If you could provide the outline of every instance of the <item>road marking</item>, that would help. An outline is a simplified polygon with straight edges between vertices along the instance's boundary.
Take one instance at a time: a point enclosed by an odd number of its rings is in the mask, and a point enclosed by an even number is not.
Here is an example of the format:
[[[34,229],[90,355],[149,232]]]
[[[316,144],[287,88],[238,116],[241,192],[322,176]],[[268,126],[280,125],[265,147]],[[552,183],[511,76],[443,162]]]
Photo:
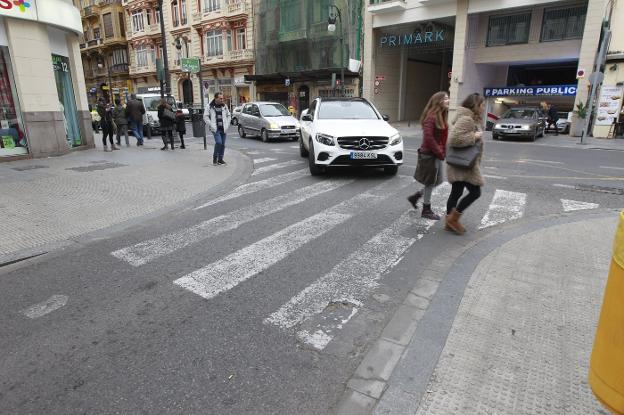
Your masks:
[[[266,158],[261,158],[253,159],[254,165],[268,162],[278,160],[274,158],[264,157]]]
[[[284,162],[275,164],[259,168],[254,171],[252,175],[253,176],[261,174],[275,170],[293,166],[297,165],[298,166],[304,163],[300,160],[292,160]]]
[[[562,165],[566,163],[560,162],[559,162],[544,160],[525,159],[520,159],[519,162],[527,162],[542,163],[551,164]]]
[[[356,215],[360,211],[367,209],[373,204],[384,200],[398,189],[410,184],[413,180],[399,178],[381,184],[366,192],[351,198],[304,220],[287,227],[226,257],[178,279],[174,283],[204,298],[209,299],[233,288],[277,263],[307,243],[317,238]]]
[[[600,168],[605,169],[622,170],[624,170],[624,168],[622,167],[606,166],[599,166]]]
[[[111,255],[136,267],[141,266],[153,260],[174,252],[201,241],[238,228],[244,224],[290,207],[316,196],[336,189],[354,182],[354,180],[343,180],[338,179],[322,181],[289,193],[230,212],[202,222],[191,227],[146,241],[112,252]]]
[[[294,149],[298,149],[301,148],[297,145],[292,145],[288,147]]]
[[[562,205],[565,212],[595,209],[599,208],[599,204],[579,201],[569,200],[565,199],[561,199]]]
[[[260,151],[254,150],[252,151],[247,151],[246,154],[249,155],[259,155],[263,153]]]
[[[68,300],[68,296],[64,295],[54,295],[50,297],[50,298],[43,302],[36,304],[25,309],[19,312],[29,318],[34,319],[39,318],[52,312],[63,307],[67,304]]]
[[[309,177],[308,169],[306,168],[266,179],[245,184],[238,187],[231,192],[223,196],[213,200],[193,209],[194,210],[199,210],[209,206],[245,195],[274,187],[292,181],[305,177]]]
[[[479,229],[483,229],[509,221],[518,219],[522,217],[524,213],[524,209],[526,202],[527,195],[524,193],[511,192],[497,189],[488,210],[482,220]]]
[[[484,177],[492,179],[507,180],[507,177],[505,177],[494,175],[483,174]]]
[[[571,189],[575,189],[575,186],[571,185],[563,184],[553,184],[554,187],[564,188]]]
[[[378,280],[391,269],[400,262],[406,251],[418,240],[422,238],[436,221],[420,218],[415,219],[411,209],[388,227],[376,235],[338,264],[329,272],[307,287],[264,320],[264,324],[272,324],[284,329],[292,328],[313,316],[321,314],[330,304],[350,304],[352,308],[350,314],[337,320],[329,318],[312,333],[304,329],[297,331],[297,338],[320,351],[335,337],[334,331],[341,329],[356,314],[362,303],[379,284]],[[450,185],[446,183],[435,189],[432,202],[436,206],[442,206],[445,202]],[[403,236],[404,232],[415,227],[419,230],[415,238]]]

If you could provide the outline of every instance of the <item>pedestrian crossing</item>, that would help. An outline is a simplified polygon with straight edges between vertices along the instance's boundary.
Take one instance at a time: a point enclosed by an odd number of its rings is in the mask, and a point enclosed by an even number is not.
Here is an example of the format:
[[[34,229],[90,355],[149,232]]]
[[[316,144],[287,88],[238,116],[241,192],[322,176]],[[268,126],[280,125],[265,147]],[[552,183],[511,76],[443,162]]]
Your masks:
[[[235,292],[244,285],[262,285],[271,268],[283,264],[326,238],[348,238],[352,229],[360,229],[362,243],[343,242],[344,254],[332,259],[322,271],[306,270],[306,281],[287,295],[276,291],[275,296],[283,296],[260,316],[265,326],[288,334],[301,343],[316,350],[324,350],[360,312],[388,274],[401,262],[406,254],[436,228],[441,228],[441,223],[423,218],[407,204],[405,198],[414,188],[414,179],[408,176],[378,177],[371,180],[337,176],[320,178],[312,177],[299,161],[288,163],[276,160],[257,161],[261,168],[279,166],[263,170],[275,175],[265,178],[255,178],[227,194],[194,208],[199,214],[208,215],[215,209],[214,215],[193,225],[126,246],[111,252],[113,257],[133,267],[141,267],[153,263],[157,265],[169,254],[187,249],[196,249],[209,239],[227,237],[230,232],[266,220],[272,224],[267,233],[233,245],[210,259],[196,264],[170,280],[173,286],[210,301],[228,292]],[[506,189],[484,187],[482,196],[467,212],[465,223],[472,233],[493,228],[522,219],[532,200],[528,194]],[[599,208],[599,204],[568,199],[558,199],[548,207],[560,210],[541,214],[563,213]],[[446,183],[435,189],[431,202],[435,210],[442,213],[451,187]],[[286,211],[308,207],[314,213],[291,220]],[[392,209],[393,216],[378,218],[379,212]],[[298,273],[299,263],[290,264],[294,274]],[[357,225],[361,222],[378,224],[370,227]]]

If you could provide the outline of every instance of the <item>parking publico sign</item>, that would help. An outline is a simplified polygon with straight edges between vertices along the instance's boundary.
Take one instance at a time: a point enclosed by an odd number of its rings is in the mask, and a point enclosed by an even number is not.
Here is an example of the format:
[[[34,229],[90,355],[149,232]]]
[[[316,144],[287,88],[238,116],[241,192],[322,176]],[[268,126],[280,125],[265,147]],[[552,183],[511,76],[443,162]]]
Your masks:
[[[544,86],[540,85],[538,86],[501,87],[484,88],[484,96],[489,97],[525,96],[575,96],[577,91],[577,85],[556,85]]]

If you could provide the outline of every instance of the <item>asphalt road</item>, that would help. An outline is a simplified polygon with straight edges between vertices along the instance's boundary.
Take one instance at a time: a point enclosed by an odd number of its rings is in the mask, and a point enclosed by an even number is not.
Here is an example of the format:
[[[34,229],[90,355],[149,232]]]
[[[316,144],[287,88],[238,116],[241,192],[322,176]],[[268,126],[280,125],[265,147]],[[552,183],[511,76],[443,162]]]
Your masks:
[[[326,414],[334,408],[348,380],[371,344],[415,283],[414,278],[452,244],[467,244],[479,235],[507,226],[520,226],[536,218],[558,217],[574,209],[621,209],[624,185],[624,152],[547,147],[515,142],[487,142],[483,169],[488,179],[481,198],[463,216],[470,233],[461,238],[443,231],[440,224],[422,220],[404,198],[417,188],[411,178],[416,162],[417,137],[405,137],[406,162],[395,178],[374,170],[334,171],[323,177],[310,177],[295,142],[264,143],[230,134],[228,144],[255,159],[256,170],[249,183],[216,201],[207,199],[83,247],[47,255],[14,271],[0,271],[0,414]],[[442,214],[448,188],[442,187],[434,198],[435,209]]]

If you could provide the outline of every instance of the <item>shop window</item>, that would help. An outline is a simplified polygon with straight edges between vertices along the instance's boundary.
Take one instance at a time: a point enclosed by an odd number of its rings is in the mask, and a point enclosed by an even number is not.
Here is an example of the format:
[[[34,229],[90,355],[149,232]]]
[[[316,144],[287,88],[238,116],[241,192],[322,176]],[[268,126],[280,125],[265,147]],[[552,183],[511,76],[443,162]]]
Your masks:
[[[531,12],[527,13],[502,16],[490,16],[489,21],[486,46],[499,46],[504,45],[528,43],[531,18]]]
[[[79,146],[83,144],[81,139],[80,130],[78,124],[77,111],[69,61],[67,57],[52,54],[52,61],[54,72],[58,96],[60,110],[63,115],[63,120],[68,146],[71,148]]]
[[[586,14],[586,6],[551,9],[545,9],[541,34],[541,42],[573,39],[578,39],[582,38],[584,30]]]
[[[237,42],[237,49],[246,49],[246,29],[244,28],[240,28],[236,30]]]
[[[0,50],[0,156],[5,156],[24,155],[28,153],[28,144],[19,105],[19,101],[15,85],[8,48],[1,45]]]
[[[105,37],[108,38],[114,37],[114,29],[113,25],[112,14],[111,13],[107,13],[103,15],[103,20]]]

